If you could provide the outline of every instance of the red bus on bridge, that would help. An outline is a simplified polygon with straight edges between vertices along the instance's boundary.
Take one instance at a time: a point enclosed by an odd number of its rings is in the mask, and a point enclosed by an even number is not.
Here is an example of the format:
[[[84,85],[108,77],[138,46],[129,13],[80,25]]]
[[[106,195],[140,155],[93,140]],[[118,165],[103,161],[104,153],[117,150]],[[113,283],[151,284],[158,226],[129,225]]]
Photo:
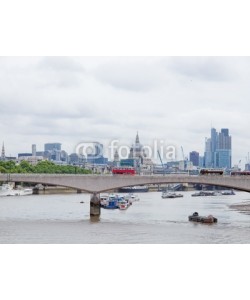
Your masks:
[[[135,169],[136,168],[130,167],[114,167],[112,170],[112,174],[117,175],[117,174],[130,175],[134,175],[136,174]]]

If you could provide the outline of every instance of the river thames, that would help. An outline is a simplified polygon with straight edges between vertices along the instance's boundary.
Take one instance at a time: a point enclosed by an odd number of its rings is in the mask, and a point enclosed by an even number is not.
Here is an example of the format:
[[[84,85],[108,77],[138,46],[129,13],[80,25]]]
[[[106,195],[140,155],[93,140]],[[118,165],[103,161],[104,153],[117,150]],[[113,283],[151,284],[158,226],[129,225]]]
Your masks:
[[[250,193],[236,192],[236,195],[222,196],[190,197],[193,192],[183,192],[184,198],[162,199],[160,192],[139,193],[140,201],[135,202],[126,211],[102,209],[99,221],[89,219],[89,207],[90,194],[37,195],[0,198],[0,244],[109,244],[217,244],[250,244],[250,215],[232,209],[228,206],[233,204],[250,201]],[[189,222],[187,217],[195,211],[202,215],[207,215],[211,214],[218,218],[218,223],[208,225],[204,224]]]

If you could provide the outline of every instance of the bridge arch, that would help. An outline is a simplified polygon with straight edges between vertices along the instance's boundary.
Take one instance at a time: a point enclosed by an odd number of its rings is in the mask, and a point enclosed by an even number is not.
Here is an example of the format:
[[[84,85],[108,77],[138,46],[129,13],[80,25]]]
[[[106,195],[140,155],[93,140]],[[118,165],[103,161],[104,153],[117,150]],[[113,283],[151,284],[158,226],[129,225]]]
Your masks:
[[[30,174],[10,174],[6,175],[0,174],[0,181],[7,182],[19,182],[35,184],[40,184],[52,186],[59,186],[83,191],[88,193],[92,193],[92,191],[87,189],[84,187],[79,188],[78,185],[66,180],[63,180],[66,177],[63,178],[61,177],[62,180],[61,180],[54,181],[53,178],[54,176],[49,174],[42,174],[44,175],[36,174],[32,174],[35,176],[30,176]],[[57,177],[61,175],[57,175],[54,177]]]
[[[181,183],[186,184],[184,183],[192,184],[196,184],[209,185],[213,186],[224,187],[227,189],[233,189],[248,192],[250,192],[250,186],[248,187],[241,187],[237,184],[227,183],[219,183],[211,182],[208,180],[201,183],[199,180],[195,181],[184,180],[183,182],[175,180],[163,179],[162,180],[157,182],[158,183],[153,183],[149,180],[146,180],[142,182],[139,183],[141,184],[135,183],[133,183],[125,185],[126,184],[117,185],[112,188],[100,190],[99,192],[107,192],[112,189],[118,189],[124,187],[130,186],[145,185],[171,184],[176,184]]]

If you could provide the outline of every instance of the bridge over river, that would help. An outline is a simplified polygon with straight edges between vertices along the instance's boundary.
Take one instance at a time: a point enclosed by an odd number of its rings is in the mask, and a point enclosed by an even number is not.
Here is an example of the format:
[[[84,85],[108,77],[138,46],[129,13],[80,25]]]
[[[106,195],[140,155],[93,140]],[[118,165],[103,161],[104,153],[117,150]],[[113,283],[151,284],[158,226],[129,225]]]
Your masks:
[[[131,176],[133,175],[80,175],[74,174],[70,175],[54,174],[0,174],[0,181],[7,182],[20,182],[37,183],[61,186],[73,188],[85,191],[93,194],[91,202],[92,208],[99,205],[98,198],[98,193],[104,192],[122,187],[140,185],[159,184],[186,183],[210,185],[221,186],[226,188],[242,190],[243,191],[250,192],[250,176],[210,175],[197,175],[175,174],[143,176],[139,175]]]
[[[250,192],[250,176],[202,175],[197,175],[175,174],[159,175],[145,176],[137,175],[133,176],[129,175],[79,175],[75,174],[71,175],[53,174],[0,174],[0,181],[37,183],[61,186],[73,188],[91,193],[99,193],[122,187],[149,184],[159,184],[186,183],[222,186],[226,188],[232,188],[245,191]]]

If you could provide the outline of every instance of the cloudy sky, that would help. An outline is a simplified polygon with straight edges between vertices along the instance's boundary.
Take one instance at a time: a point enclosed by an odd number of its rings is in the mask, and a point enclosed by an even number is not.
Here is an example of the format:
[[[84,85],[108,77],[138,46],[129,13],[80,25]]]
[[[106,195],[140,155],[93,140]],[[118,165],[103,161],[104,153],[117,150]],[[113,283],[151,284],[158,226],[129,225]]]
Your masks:
[[[15,155],[19,152],[30,152],[32,143],[37,144],[37,150],[43,150],[45,142],[61,142],[63,148],[71,154],[80,141],[100,141],[106,146],[114,139],[118,139],[120,144],[130,145],[134,141],[137,130],[142,144],[152,144],[155,139],[164,141],[165,145],[176,145],[178,158],[182,159],[181,145],[186,156],[193,150],[203,153],[205,137],[209,137],[211,126],[217,129],[229,128],[233,143],[233,164],[241,160],[244,164],[250,148],[249,120],[250,116],[250,57],[245,57],[0,57],[0,141],[5,143],[6,155]]]

